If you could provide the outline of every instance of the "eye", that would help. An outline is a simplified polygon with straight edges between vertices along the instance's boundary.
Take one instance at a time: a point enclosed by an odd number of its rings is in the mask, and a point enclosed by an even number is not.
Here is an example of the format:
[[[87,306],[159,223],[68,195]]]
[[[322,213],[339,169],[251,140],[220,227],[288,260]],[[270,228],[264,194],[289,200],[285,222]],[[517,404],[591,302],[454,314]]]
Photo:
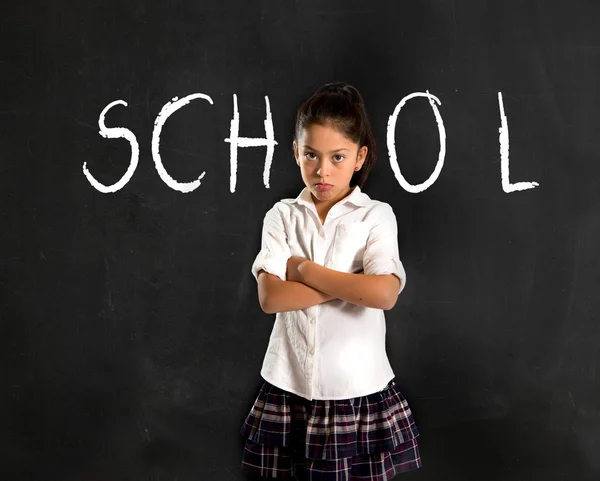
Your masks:
[[[333,158],[334,162],[339,162],[343,161],[345,157],[341,154],[335,154]]]
[[[315,160],[316,158],[316,154],[313,152],[308,151],[304,153],[305,158],[307,158],[309,160]]]

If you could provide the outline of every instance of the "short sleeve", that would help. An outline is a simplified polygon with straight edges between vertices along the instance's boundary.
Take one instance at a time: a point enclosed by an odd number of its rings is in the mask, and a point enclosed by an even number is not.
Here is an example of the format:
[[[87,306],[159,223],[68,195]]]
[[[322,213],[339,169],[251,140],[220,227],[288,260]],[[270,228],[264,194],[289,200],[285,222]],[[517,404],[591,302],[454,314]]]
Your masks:
[[[378,275],[393,274],[400,279],[401,285],[398,294],[403,290],[406,283],[406,274],[402,263],[399,257],[399,253],[397,235],[397,220],[390,205],[382,202],[377,208],[380,212],[378,214],[375,226],[370,230],[363,258],[363,265],[364,273],[370,275]]]
[[[287,237],[280,210],[277,203],[265,215],[263,225],[261,243],[261,249],[254,261],[251,269],[252,273],[257,280],[259,271],[263,270],[268,273],[275,275],[282,280],[286,280],[287,261],[291,256],[291,252],[287,242]]]

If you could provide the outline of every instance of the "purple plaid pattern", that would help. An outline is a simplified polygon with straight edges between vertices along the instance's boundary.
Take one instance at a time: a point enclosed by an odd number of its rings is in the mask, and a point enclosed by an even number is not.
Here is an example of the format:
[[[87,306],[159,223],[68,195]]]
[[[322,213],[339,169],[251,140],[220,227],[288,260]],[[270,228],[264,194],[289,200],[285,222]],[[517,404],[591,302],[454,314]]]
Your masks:
[[[336,481],[360,480],[387,481],[397,474],[422,467],[416,438],[419,433],[407,402],[392,380],[384,390],[362,397],[336,401],[324,400],[310,401],[280,389],[265,381],[261,387],[255,402],[241,429],[241,434],[247,438],[242,463],[243,469],[274,478],[289,478],[295,474],[301,479]]]

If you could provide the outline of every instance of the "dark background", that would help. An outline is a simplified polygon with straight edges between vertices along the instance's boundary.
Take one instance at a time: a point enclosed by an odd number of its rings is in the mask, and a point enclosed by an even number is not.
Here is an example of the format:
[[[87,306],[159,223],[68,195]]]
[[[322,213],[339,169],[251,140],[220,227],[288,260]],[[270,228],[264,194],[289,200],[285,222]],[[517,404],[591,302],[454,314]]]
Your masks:
[[[303,186],[290,149],[297,106],[322,83],[344,79],[363,92],[378,141],[379,161],[364,191],[392,205],[398,218],[400,251],[408,275],[407,286],[388,318],[388,351],[398,381],[416,416],[424,468],[405,477],[416,480],[586,481],[600,479],[600,338],[599,309],[600,227],[599,148],[600,3],[589,1],[201,1],[11,1],[0,6],[0,281],[2,381],[0,392],[0,480],[245,480],[239,468],[243,441],[238,432],[260,386],[259,372],[274,318],[261,312],[250,267],[258,251],[263,215],[279,198],[296,196]],[[440,178],[423,193],[411,194],[401,189],[390,167],[385,135],[388,118],[404,95],[427,90],[438,97],[447,133],[447,154]],[[415,99],[402,110],[396,128],[397,153],[403,174],[413,185],[427,180],[437,160],[439,141],[434,117],[426,99]],[[262,183],[265,147],[240,149],[237,190],[229,193],[229,131],[234,93],[238,95],[241,137],[264,137],[265,94],[270,98],[276,142],[269,190]],[[194,93],[209,94],[215,105],[199,100],[174,113],[163,130],[160,154],[172,177],[186,183],[206,171],[201,187],[185,195],[161,182],[149,150],[154,120],[166,101]],[[118,98],[128,102],[109,111],[107,126],[131,128],[140,143],[140,163],[131,181],[114,195],[97,192],[82,174],[83,161],[98,180],[111,185],[123,175],[131,159],[128,141],[100,137],[97,118],[104,107]],[[538,181],[536,189],[506,194],[501,188],[498,92],[502,92],[510,131],[511,182]]]

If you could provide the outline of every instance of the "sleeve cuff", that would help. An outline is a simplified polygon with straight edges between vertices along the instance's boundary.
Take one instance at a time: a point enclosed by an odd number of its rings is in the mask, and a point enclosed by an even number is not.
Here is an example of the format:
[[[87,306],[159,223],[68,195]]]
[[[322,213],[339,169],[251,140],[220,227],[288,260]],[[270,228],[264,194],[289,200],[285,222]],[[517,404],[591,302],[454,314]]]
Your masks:
[[[258,280],[258,274],[261,269],[268,273],[276,276],[284,281],[286,280],[287,262],[288,259],[278,258],[267,251],[264,250],[259,253],[252,266],[251,271],[256,280]]]
[[[397,294],[400,294],[404,288],[406,283],[406,275],[405,270],[402,263],[399,259],[391,257],[388,262],[380,262],[371,265],[365,270],[365,274],[372,275],[383,275],[392,274],[399,278],[401,282],[400,288]]]

